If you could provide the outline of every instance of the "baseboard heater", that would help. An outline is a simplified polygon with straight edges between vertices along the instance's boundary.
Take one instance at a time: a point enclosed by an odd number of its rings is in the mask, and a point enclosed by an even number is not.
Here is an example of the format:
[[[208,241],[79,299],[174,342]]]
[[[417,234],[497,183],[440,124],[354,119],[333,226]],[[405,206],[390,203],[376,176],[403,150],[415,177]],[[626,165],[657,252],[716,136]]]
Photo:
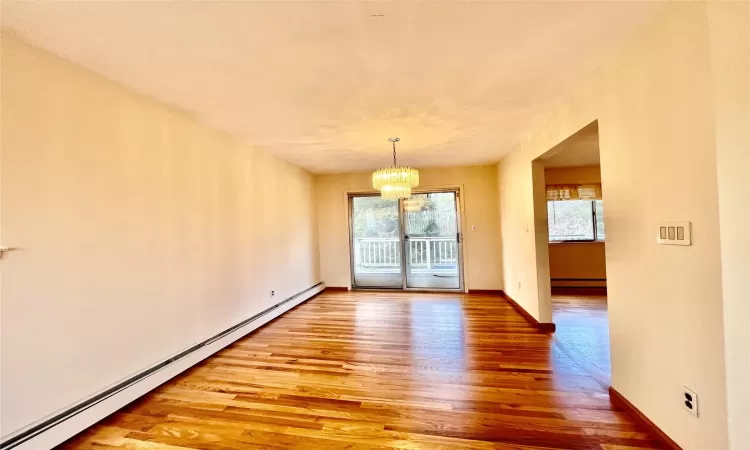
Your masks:
[[[300,303],[310,298],[324,289],[324,283],[320,282],[239,323],[159,363],[140,372],[93,396],[24,430],[10,436],[0,444],[0,450],[50,448],[62,442],[119,409],[225,347]],[[163,373],[163,376],[119,402],[111,405],[97,414],[91,414],[77,425],[69,427],[58,435],[33,444],[27,447],[46,433],[90,412],[96,407],[111,399],[116,395],[159,373]],[[255,325],[255,327],[241,330],[249,325]],[[168,373],[164,373],[168,369],[175,369]],[[278,311],[281,307],[285,311]],[[279,314],[273,315],[276,310]],[[242,330],[242,334],[236,333]]]

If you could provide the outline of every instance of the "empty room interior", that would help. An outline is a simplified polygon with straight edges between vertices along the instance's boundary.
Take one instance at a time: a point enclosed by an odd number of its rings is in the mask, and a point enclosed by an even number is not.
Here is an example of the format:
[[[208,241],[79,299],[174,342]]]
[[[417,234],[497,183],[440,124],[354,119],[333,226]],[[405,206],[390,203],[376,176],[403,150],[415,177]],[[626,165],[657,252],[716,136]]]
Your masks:
[[[93,449],[599,449],[750,450],[750,239],[750,1],[337,2],[1,0],[0,16],[0,450]]]

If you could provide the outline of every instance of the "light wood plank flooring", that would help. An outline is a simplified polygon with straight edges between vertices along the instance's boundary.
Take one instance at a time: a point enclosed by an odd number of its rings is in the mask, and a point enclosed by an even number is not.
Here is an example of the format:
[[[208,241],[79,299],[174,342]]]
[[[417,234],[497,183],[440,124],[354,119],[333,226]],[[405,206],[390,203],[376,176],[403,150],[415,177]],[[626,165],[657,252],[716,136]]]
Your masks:
[[[605,295],[552,295],[553,322],[558,326],[555,335],[556,342],[577,362],[605,387],[609,387],[611,383],[610,345],[607,300]]]
[[[624,413],[612,409],[606,390],[560,348],[552,337],[534,330],[502,297],[485,295],[348,292],[325,292],[255,332],[64,444],[63,448],[195,449],[316,448],[334,449],[421,448],[535,449],[544,448],[619,450],[629,448],[658,448],[658,443]]]

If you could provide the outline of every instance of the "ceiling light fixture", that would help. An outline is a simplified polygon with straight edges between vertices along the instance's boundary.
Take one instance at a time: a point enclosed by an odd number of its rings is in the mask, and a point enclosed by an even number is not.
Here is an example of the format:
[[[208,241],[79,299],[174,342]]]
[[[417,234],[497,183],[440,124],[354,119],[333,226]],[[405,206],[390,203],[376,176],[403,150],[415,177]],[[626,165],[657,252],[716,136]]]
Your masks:
[[[419,173],[417,169],[405,166],[398,166],[396,160],[396,142],[400,141],[399,137],[387,139],[392,143],[393,149],[393,167],[379,169],[372,174],[372,178],[373,188],[380,190],[382,197],[386,199],[401,199],[410,197],[412,188],[419,186]]]

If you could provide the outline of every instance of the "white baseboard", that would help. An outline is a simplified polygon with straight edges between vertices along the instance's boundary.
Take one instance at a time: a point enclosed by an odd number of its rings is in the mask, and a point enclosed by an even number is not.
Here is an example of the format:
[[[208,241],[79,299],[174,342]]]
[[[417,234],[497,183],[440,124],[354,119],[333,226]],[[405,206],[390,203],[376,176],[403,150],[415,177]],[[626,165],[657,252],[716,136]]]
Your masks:
[[[207,344],[151,373],[92,405],[83,408],[95,395],[81,401],[79,405],[69,409],[70,415],[66,417],[61,416],[61,420],[43,431],[32,434],[28,432],[51,418],[43,419],[10,436],[0,444],[0,450],[35,450],[50,449],[89,427],[184,371],[195,365],[225,347],[312,297],[325,289],[325,284],[319,283],[273,308],[261,316],[239,328]],[[13,440],[18,436],[29,435],[27,440]],[[177,355],[167,358],[156,366],[172,359]],[[143,372],[150,370],[146,368]]]

